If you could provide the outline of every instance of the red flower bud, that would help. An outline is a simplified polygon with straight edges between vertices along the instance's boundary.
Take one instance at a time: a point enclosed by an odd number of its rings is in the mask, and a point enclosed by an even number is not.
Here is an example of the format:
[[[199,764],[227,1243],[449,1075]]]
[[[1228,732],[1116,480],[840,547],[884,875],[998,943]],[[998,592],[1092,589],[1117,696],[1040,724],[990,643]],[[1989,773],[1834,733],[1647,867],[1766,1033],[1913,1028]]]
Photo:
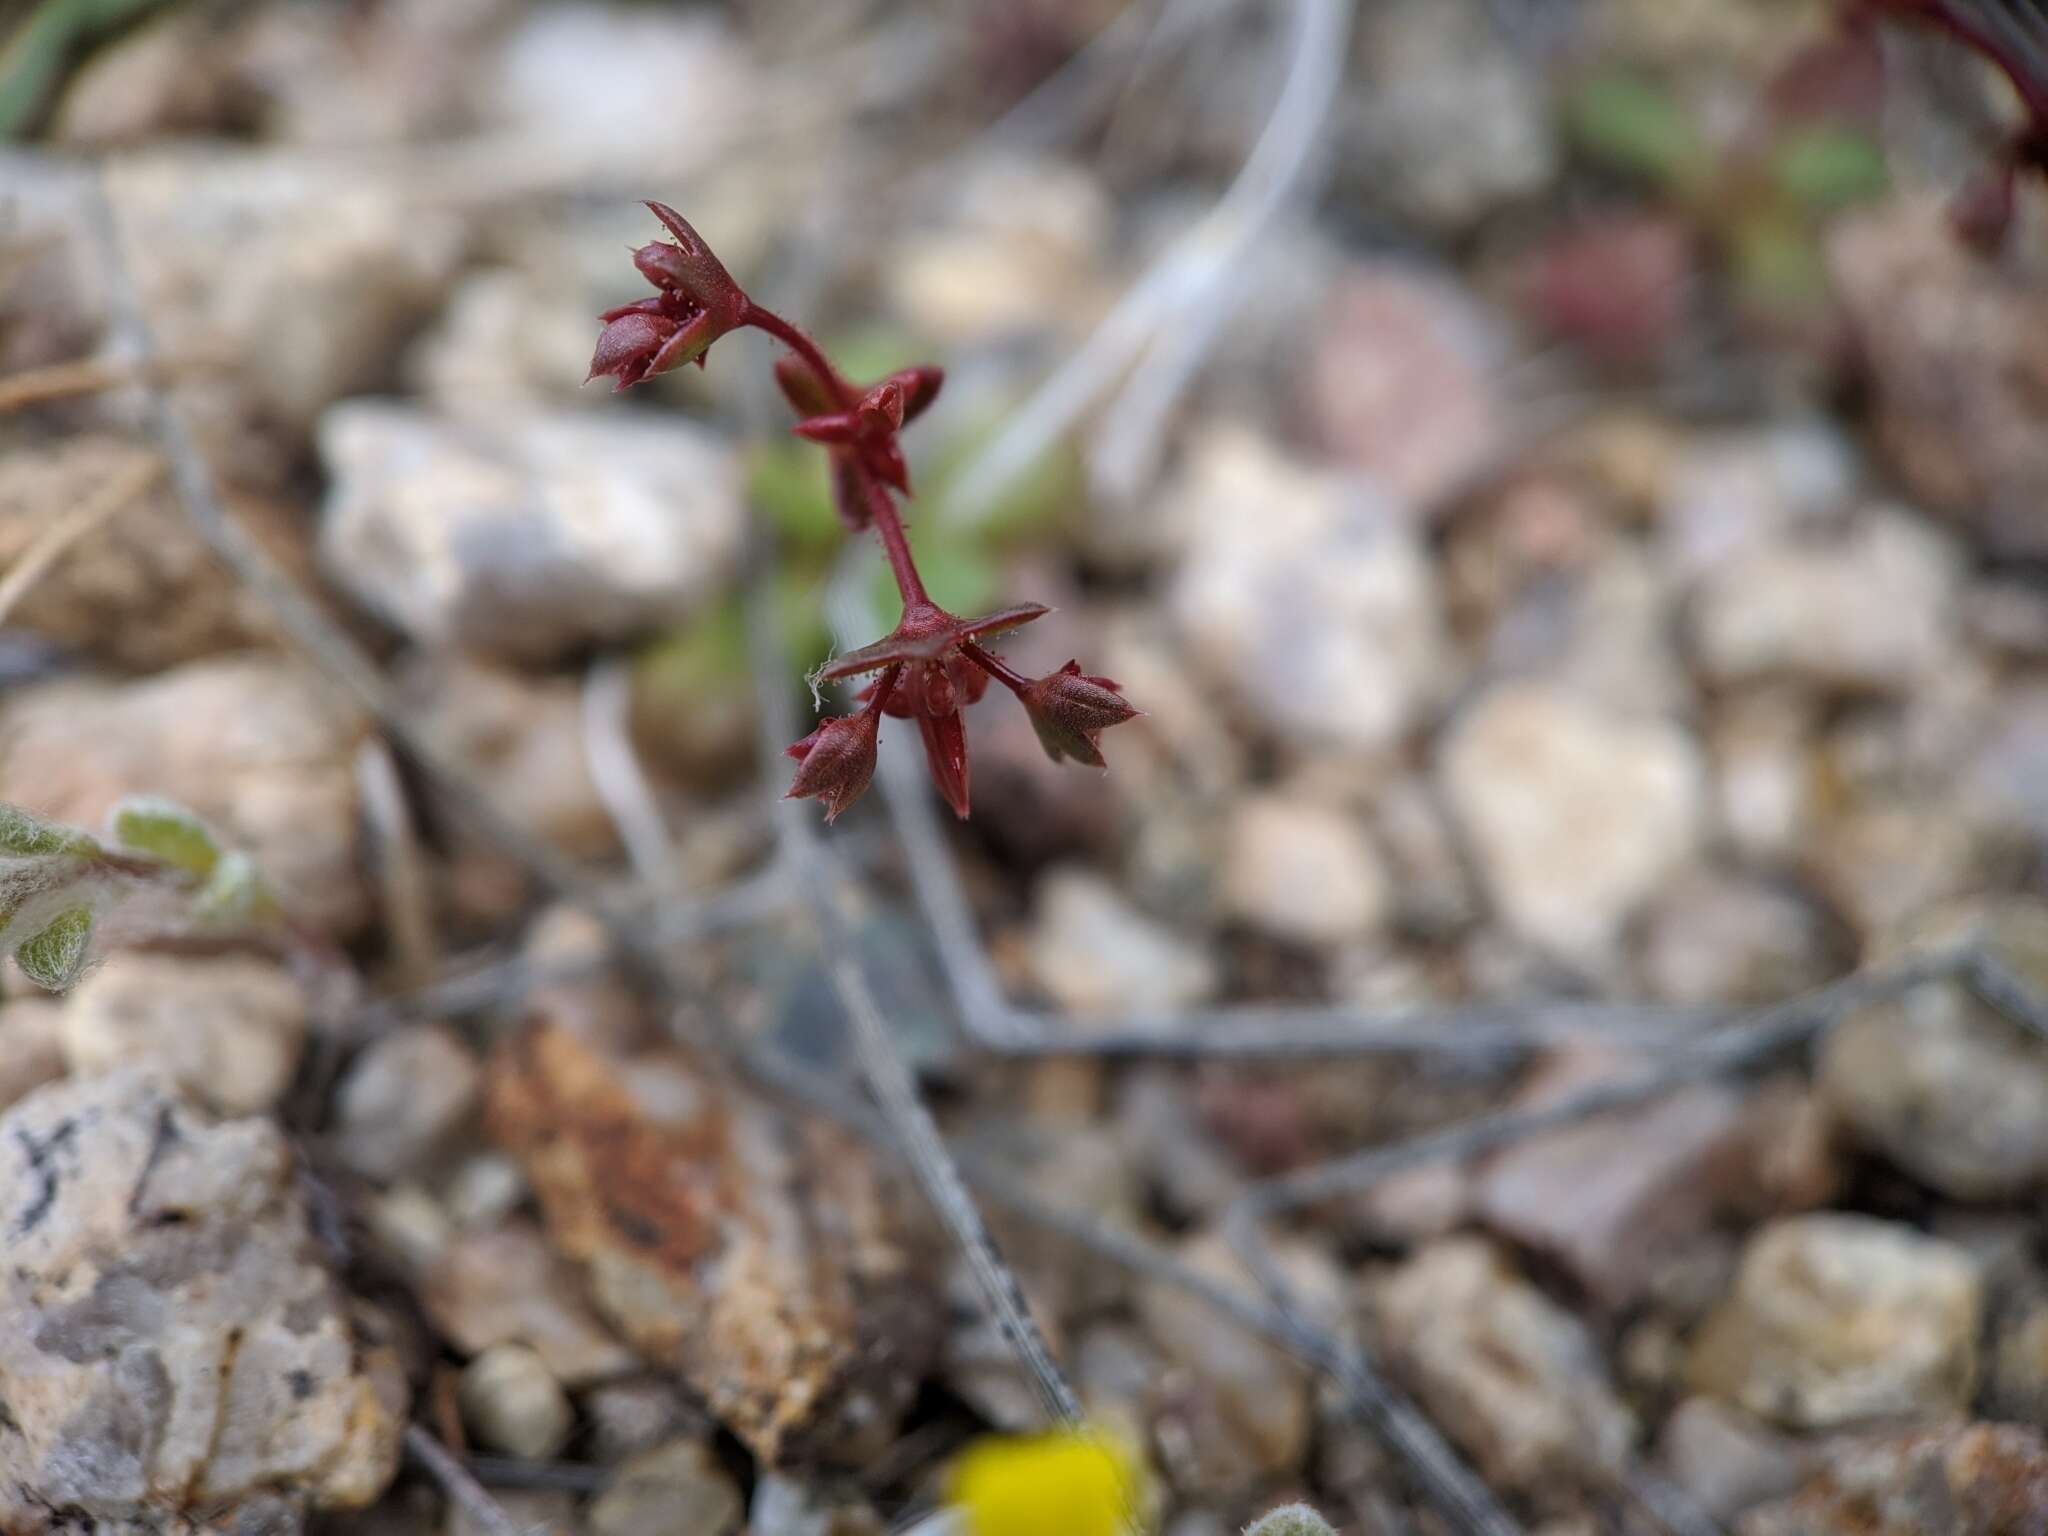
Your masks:
[[[825,807],[828,824],[867,789],[876,767],[879,715],[871,708],[851,716],[824,719],[810,734],[786,749],[786,753],[800,764],[785,798],[819,798]]]
[[[1110,679],[1082,674],[1077,661],[1072,659],[1060,670],[1031,682],[1018,693],[1045,750],[1054,762],[1067,758],[1099,767],[1106,766],[1099,748],[1100,732],[1141,714],[1123,698],[1119,686]]]
[[[744,322],[750,302],[723,266],[684,220],[664,204],[649,202],[648,206],[679,243],[651,243],[634,252],[635,267],[660,292],[654,297],[609,310],[600,318],[605,322],[586,381],[603,376],[615,378],[614,392],[693,361],[701,365],[711,344]]]
[[[931,714],[922,709],[916,711],[931,775],[942,796],[961,819],[969,817],[969,767],[964,717],[957,708],[943,714]]]

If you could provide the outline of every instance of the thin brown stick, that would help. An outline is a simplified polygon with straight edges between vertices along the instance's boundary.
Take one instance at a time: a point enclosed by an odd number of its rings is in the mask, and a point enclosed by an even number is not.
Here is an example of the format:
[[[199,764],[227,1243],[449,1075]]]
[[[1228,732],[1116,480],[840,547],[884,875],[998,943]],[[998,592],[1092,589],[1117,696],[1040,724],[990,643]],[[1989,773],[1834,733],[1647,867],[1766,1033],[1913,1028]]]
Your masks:
[[[35,583],[77,542],[152,489],[163,473],[163,461],[152,455],[106,480],[94,495],[61,512],[41,530],[0,580],[0,626],[4,624],[16,605]]]
[[[453,1453],[422,1425],[409,1424],[403,1437],[407,1453],[438,1483],[450,1502],[464,1513],[472,1523],[490,1536],[530,1536],[529,1531],[513,1519]]]
[[[0,414],[73,397],[97,393],[128,381],[129,371],[95,359],[80,359],[18,372],[0,379]]]

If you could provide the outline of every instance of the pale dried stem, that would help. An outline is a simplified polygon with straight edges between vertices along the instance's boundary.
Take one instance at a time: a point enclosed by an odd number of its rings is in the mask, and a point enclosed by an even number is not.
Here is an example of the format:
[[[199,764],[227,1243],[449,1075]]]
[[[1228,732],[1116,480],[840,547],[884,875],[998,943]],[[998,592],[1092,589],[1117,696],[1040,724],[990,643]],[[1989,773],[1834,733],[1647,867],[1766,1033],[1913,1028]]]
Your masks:
[[[153,454],[110,478],[93,495],[61,512],[39,532],[0,580],[0,625],[4,625],[23,596],[76,543],[149,492],[163,475],[164,463]]]

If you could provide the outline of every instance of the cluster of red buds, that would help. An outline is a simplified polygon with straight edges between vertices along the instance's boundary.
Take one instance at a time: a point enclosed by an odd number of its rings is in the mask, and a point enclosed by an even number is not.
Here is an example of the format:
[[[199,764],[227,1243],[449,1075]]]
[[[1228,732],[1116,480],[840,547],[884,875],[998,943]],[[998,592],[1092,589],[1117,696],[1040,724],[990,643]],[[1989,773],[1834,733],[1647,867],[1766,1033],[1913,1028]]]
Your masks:
[[[960,818],[969,813],[969,763],[962,712],[996,680],[1023,704],[1049,756],[1103,766],[1099,734],[1137,714],[1112,680],[1082,673],[1077,661],[1041,678],[1026,678],[984,648],[983,641],[1042,617],[1049,609],[1031,602],[967,620],[932,602],[917,571],[895,498],[911,491],[899,433],[932,403],[943,380],[937,367],[906,368],[865,389],[848,381],[804,332],[749,298],[686,221],[662,203],[646,204],[674,238],[636,250],[634,265],[658,291],[655,296],[606,312],[589,377],[611,377],[616,391],[705,357],[718,338],[747,326],[764,331],[790,348],[775,369],[783,393],[798,414],[795,433],[829,450],[835,508],[850,531],[875,530],[902,598],[902,618],[891,635],[833,660],[819,675],[826,681],[873,675],[854,714],[826,719],[786,751],[799,764],[788,796],[818,798],[831,821],[866,790],[875,769],[881,716],[916,719],[934,783]]]
[[[1883,14],[1941,32],[1991,63],[2007,77],[2019,98],[2024,120],[2002,147],[1989,174],[1965,188],[1954,206],[1955,221],[1964,236],[1985,249],[1995,249],[2003,240],[2013,218],[2016,177],[2027,170],[2048,178],[2048,8],[2038,0],[1855,0],[1849,13],[1852,26]]]

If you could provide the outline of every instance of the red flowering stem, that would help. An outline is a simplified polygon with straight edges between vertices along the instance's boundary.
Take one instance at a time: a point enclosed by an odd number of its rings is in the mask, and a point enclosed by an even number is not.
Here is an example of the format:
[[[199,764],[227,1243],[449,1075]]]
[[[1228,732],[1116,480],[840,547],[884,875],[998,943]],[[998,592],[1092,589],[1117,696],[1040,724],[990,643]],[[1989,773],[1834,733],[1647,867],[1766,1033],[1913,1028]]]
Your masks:
[[[975,643],[967,642],[961,646],[960,651],[992,678],[1020,697],[1032,681],[1010,667],[997,656]]]
[[[791,348],[824,384],[831,397],[844,409],[852,409],[858,401],[858,393],[841,377],[820,348],[806,333],[774,312],[749,300],[741,323],[767,332]]]
[[[882,543],[906,611],[919,606],[930,606],[930,600],[915,564],[899,514],[889,493],[872,475],[863,470],[858,475],[871,510],[871,521]]]

